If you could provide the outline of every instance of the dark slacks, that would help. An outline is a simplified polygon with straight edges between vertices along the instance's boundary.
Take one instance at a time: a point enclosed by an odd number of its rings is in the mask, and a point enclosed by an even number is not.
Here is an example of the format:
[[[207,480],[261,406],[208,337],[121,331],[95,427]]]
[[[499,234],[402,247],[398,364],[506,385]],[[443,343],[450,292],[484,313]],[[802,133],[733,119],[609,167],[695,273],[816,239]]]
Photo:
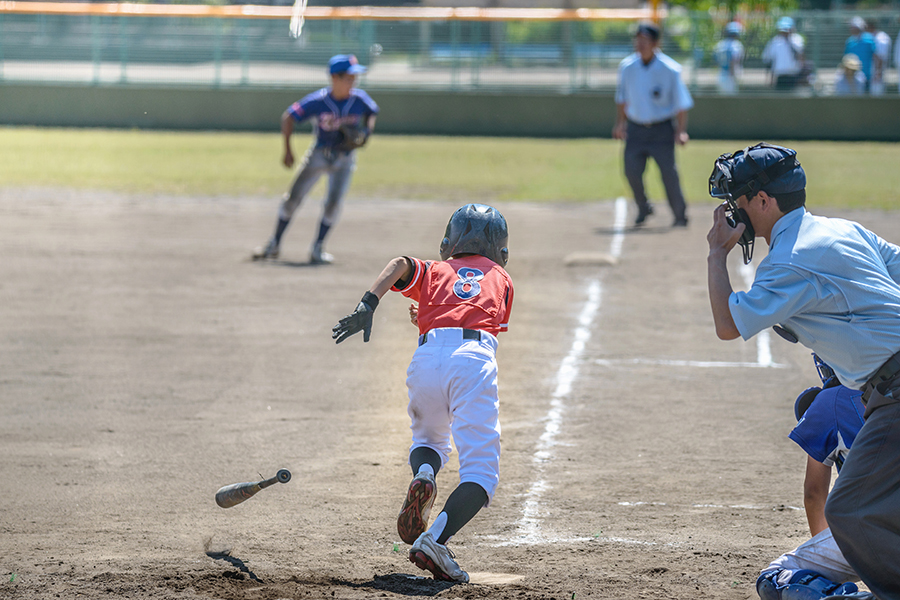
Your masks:
[[[894,402],[880,407],[871,412],[856,439],[826,504],[826,518],[838,545],[848,562],[879,600],[900,600],[900,403]]]
[[[672,121],[666,121],[649,126],[644,126],[628,121],[627,136],[624,153],[624,168],[626,177],[633,192],[634,198],[640,211],[647,212],[649,203],[646,196],[643,178],[648,158],[653,158],[659,167],[669,203],[676,220],[686,220],[686,204],[681,189],[675,158],[674,125]]]

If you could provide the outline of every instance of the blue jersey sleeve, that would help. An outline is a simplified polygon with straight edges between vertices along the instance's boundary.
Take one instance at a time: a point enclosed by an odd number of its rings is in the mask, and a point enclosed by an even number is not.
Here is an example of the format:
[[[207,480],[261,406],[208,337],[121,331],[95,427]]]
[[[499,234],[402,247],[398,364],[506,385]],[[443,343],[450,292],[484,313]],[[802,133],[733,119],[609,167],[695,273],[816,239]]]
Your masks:
[[[293,104],[288,108],[288,112],[297,122],[301,122],[322,112],[324,106],[323,97],[327,92],[327,88],[323,88],[306,96]]]
[[[827,466],[836,465],[839,470],[864,422],[863,417],[864,407],[861,400],[861,392],[844,386],[838,386],[824,390],[818,394],[804,415],[790,433],[789,438],[799,445],[809,456]]]

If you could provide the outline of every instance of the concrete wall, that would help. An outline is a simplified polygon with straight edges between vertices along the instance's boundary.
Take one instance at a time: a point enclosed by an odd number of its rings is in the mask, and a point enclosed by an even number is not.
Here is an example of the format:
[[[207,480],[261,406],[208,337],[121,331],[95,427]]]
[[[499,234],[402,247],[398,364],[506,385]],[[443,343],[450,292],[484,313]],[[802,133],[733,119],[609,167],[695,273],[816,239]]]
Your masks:
[[[281,111],[310,90],[245,88],[205,89],[154,87],[98,87],[20,84],[0,82],[0,124],[41,126],[278,131]],[[556,137],[609,137],[615,117],[615,106],[611,93],[579,93],[573,94],[510,92],[445,92],[381,90],[369,88],[370,93],[382,107],[377,129],[384,133]],[[694,139],[815,139],[900,141],[900,97],[827,97],[805,98],[757,95],[745,97],[698,96],[690,117],[689,132]]]

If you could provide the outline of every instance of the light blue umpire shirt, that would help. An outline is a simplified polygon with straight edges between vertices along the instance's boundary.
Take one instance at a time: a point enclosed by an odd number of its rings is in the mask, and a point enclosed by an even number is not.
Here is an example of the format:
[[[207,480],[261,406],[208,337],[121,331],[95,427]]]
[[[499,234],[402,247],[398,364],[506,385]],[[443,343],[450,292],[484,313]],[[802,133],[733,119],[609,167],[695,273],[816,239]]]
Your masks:
[[[747,340],[764,329],[779,323],[795,335],[800,343],[809,348],[834,369],[842,384],[859,389],[900,347],[900,247],[887,242],[857,223],[845,220],[811,215],[802,207],[781,217],[773,227],[769,252],[758,268],[750,291],[732,293],[729,299],[730,312],[743,339]]]
[[[693,100],[681,77],[681,66],[662,52],[657,51],[654,58],[648,65],[644,65],[639,53],[635,53],[623,59],[619,66],[615,100],[617,104],[625,104],[626,117],[633,122],[645,125],[672,119],[678,112],[688,110],[693,107]]]

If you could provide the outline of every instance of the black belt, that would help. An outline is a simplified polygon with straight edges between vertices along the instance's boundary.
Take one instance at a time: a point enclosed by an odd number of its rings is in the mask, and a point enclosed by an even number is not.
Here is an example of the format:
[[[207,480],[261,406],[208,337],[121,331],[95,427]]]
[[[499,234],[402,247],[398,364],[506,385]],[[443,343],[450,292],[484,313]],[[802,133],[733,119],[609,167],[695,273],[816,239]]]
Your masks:
[[[478,330],[466,329],[462,329],[462,335],[463,339],[474,340],[481,340],[481,332]],[[428,335],[427,333],[419,336],[419,346],[424,345],[427,341]]]
[[[900,375],[900,351],[887,360],[871,378],[867,381],[867,385],[877,386],[879,384],[893,379]]]
[[[862,400],[866,408],[864,417],[867,418],[875,409],[885,405],[900,402],[900,398],[885,397],[884,393],[890,393],[889,388],[896,388],[898,385],[881,385],[895,382],[900,376],[900,351],[887,360],[866,383],[862,389],[863,393]]]
[[[673,118],[669,118],[664,120],[645,124],[636,122],[634,121],[628,120],[629,123],[640,127],[648,128],[652,128],[667,123],[671,123],[672,119]]]

